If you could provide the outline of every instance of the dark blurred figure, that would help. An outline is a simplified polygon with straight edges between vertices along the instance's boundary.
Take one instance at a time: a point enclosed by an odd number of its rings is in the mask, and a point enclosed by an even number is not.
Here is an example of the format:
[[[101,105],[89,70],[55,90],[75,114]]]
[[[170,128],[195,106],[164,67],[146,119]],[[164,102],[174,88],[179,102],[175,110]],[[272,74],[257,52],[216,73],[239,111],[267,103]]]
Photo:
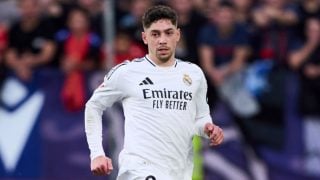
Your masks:
[[[153,0],[130,0],[129,8],[129,12],[127,12],[125,16],[124,14],[121,19],[118,20],[118,24],[119,28],[123,29],[127,29],[130,33],[130,36],[133,37],[134,41],[138,42],[139,43],[145,47],[143,42],[142,41],[141,34],[142,28],[141,21],[143,14],[147,9],[153,5]]]
[[[303,124],[305,149],[305,164],[306,170],[309,174],[316,175],[320,176],[320,144],[317,138],[320,138],[320,23],[319,19],[316,18],[306,19],[305,28],[305,38],[297,40],[292,45],[292,50],[290,54],[290,67],[300,73],[299,74],[301,79],[301,86],[300,101],[299,105],[303,120],[304,120]]]
[[[130,33],[125,30],[119,29],[117,32],[115,39],[114,45],[115,53],[115,64],[119,64],[126,60],[134,60],[132,59],[143,57],[146,53],[145,48],[143,47],[139,44],[134,41],[130,35]]]
[[[98,35],[90,31],[90,18],[88,12],[84,9],[79,7],[71,10],[68,17],[67,22],[67,29],[63,29],[57,32],[56,36],[56,40],[58,43],[58,51],[60,67],[65,74],[65,79],[63,87],[61,96],[64,104],[68,110],[73,111],[77,111],[82,109],[86,100],[86,87],[84,75],[85,72],[98,68],[100,64],[101,50],[101,44],[102,42]]]
[[[7,35],[8,31],[7,33],[8,30],[6,25],[2,24],[1,23],[0,21],[0,62],[3,62],[4,57],[4,53],[7,47],[8,41],[8,33]]]
[[[193,1],[185,0],[171,0],[170,2],[169,0],[169,5],[174,8],[177,12],[179,16],[178,17],[179,27],[181,31],[181,38],[177,46],[176,51],[176,57],[179,58],[192,62],[196,64],[199,64],[198,57],[198,52],[196,51],[197,47],[196,41],[199,33],[200,28],[206,23],[206,19],[194,9],[192,2]]]
[[[241,24],[248,25],[251,23],[252,23],[251,15],[253,3],[255,1],[251,0],[232,0],[230,1],[234,4],[236,13],[235,18],[236,16],[236,21]]]
[[[214,12],[218,10],[219,6],[219,4],[221,0],[206,0],[201,3],[202,5],[201,9],[197,10],[202,13],[204,13],[202,14],[209,19],[212,14],[212,12]]]
[[[0,23],[0,91],[5,77],[4,60],[5,51],[7,47],[8,42],[7,27],[4,25]]]
[[[320,18],[320,1],[316,0],[305,0],[301,1],[298,1],[298,6],[299,22],[297,26],[298,36],[302,37],[306,34],[305,33],[304,29],[306,20],[313,17],[316,18]]]
[[[297,22],[298,22],[298,18],[296,10],[288,4],[286,0],[262,0],[258,7],[253,10],[253,16],[254,24],[258,30],[255,38],[256,40],[254,52],[256,52],[256,58],[261,59],[271,59],[279,64],[286,64],[287,56],[288,45],[288,41],[291,37],[292,29]]]
[[[21,14],[21,18],[9,29],[9,39],[8,50],[6,54],[6,66],[15,73],[14,74],[22,80],[25,81],[31,80],[33,71],[39,67],[47,66],[53,58],[55,46],[52,37],[52,30],[48,24],[46,20],[41,18],[40,6],[40,2],[37,0],[20,0],[17,4],[19,8]]]
[[[115,19],[116,18],[117,27],[118,26],[119,20],[129,12],[130,6],[130,0],[123,0],[119,1],[115,1],[116,15]]]
[[[208,78],[208,82],[210,86],[214,87],[213,90],[221,85],[229,75],[231,75],[237,72],[242,69],[246,60],[249,52],[248,45],[248,39],[247,34],[244,27],[237,24],[235,18],[235,10],[233,4],[226,2],[221,2],[218,9],[219,10],[211,12],[211,16],[210,23],[203,28],[199,35],[199,44],[198,42],[200,57],[200,63],[206,74]],[[209,91],[208,96],[213,91]]]
[[[275,129],[274,132],[280,132],[277,134],[281,134],[285,132],[284,126],[286,121],[285,115],[287,110],[287,105],[292,104],[286,99],[292,99],[287,91],[287,86],[292,82],[287,82],[288,76],[288,53],[290,41],[294,36],[294,28],[298,21],[298,16],[295,7],[286,0],[262,0],[254,10],[253,13],[253,22],[256,30],[254,38],[253,46],[254,60],[258,62],[265,63],[267,61],[272,63],[272,68],[266,77],[268,86],[262,94],[259,100],[263,110],[258,118],[260,122],[266,122],[267,125],[261,124],[261,127],[266,127],[270,126],[270,128]],[[272,138],[264,137],[264,141],[276,148],[280,148],[285,145],[284,140],[285,135],[278,138]]]
[[[254,26],[253,21],[252,13],[255,1],[253,0],[229,0],[234,4],[235,10],[235,16],[236,22],[245,28],[248,36],[248,40],[251,47],[253,43],[254,45],[254,41],[256,30]],[[249,57],[248,62],[251,62],[252,60],[252,52],[250,52],[250,56]]]
[[[262,90],[258,98],[261,109],[260,113],[249,121],[242,121],[245,127],[244,131],[248,134],[260,156],[266,163],[269,169],[269,179],[275,179],[285,172],[295,172],[302,170],[301,165],[302,142],[301,135],[301,120],[297,112],[297,99],[299,86],[296,74],[289,69],[288,64],[288,56],[291,41],[295,36],[296,26],[299,20],[296,6],[291,1],[285,0],[262,0],[257,5],[253,11],[253,20],[256,31],[253,47],[254,60],[257,65],[255,70],[264,69],[268,69],[263,79],[266,85]]]
[[[224,142],[220,148],[204,148],[204,163],[206,179],[252,179],[248,166],[248,162],[246,154],[243,150],[245,146],[244,142],[239,135],[240,134],[239,129],[235,120],[235,113],[230,107],[231,103],[230,99],[236,99],[237,94],[231,93],[227,99],[225,95],[227,92],[225,87],[229,86],[228,84],[232,83],[232,79],[239,76],[243,70],[249,54],[249,49],[248,38],[244,27],[236,23],[236,14],[235,9],[232,3],[223,1],[225,2],[220,2],[216,11],[212,11],[210,17],[210,23],[203,27],[204,28],[200,31],[198,45],[199,47],[200,63],[207,77],[208,83],[208,95],[210,107],[214,110],[212,114],[215,121],[219,126],[223,127],[226,132],[231,132],[235,135]],[[238,173],[230,173],[228,169],[221,164],[214,166],[212,164],[218,156],[221,162],[222,161],[232,165]],[[227,154],[233,154],[232,157]]]
[[[76,6],[76,0],[48,0],[47,2],[43,4],[43,9],[44,7],[45,14],[50,21],[50,22],[52,25],[53,31],[56,32],[62,28],[65,28],[66,26],[68,14],[71,9]]]
[[[104,9],[103,2],[105,1],[101,0],[76,0],[78,1],[78,5],[87,10],[89,14],[90,20],[90,27],[91,31],[97,33],[103,40],[104,38],[104,20],[103,7]]]
[[[7,25],[7,26],[11,25],[12,22],[16,21],[19,17],[18,9],[16,5],[16,1],[8,0],[3,0],[1,1],[0,2],[0,22]]]

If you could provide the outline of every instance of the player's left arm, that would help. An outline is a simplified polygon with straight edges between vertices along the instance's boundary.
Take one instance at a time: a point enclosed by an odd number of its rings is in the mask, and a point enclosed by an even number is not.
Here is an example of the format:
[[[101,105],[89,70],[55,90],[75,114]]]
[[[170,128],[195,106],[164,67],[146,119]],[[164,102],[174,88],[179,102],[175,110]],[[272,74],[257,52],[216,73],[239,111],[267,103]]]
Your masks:
[[[196,130],[196,134],[203,137],[211,139],[210,140],[210,145],[218,145],[222,143],[224,137],[223,134],[223,130],[218,126],[213,123],[210,115],[210,111],[209,106],[207,102],[207,83],[205,77],[203,73],[201,73],[201,81],[196,96],[196,125],[195,123]]]

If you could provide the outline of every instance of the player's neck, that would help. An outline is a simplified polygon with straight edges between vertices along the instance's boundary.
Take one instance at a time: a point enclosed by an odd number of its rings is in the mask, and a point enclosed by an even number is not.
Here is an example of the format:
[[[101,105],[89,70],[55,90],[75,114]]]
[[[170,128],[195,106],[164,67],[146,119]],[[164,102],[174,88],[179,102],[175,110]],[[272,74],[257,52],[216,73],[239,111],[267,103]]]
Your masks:
[[[170,59],[166,61],[162,61],[157,58],[152,56],[153,55],[147,54],[147,58],[150,60],[156,65],[160,67],[170,67],[175,65],[175,59],[173,54],[171,58],[170,56]]]

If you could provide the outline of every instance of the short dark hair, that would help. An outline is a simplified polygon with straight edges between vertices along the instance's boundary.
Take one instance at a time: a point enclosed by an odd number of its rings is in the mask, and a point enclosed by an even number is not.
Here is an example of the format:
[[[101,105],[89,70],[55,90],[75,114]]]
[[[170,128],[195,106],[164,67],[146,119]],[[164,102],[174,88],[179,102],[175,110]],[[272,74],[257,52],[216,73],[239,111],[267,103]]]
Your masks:
[[[221,8],[225,8],[234,9],[235,7],[234,8],[234,3],[233,3],[229,1],[220,1],[219,4],[220,9]]]
[[[158,5],[150,8],[145,12],[142,18],[142,22],[143,28],[148,28],[152,25],[151,24],[161,19],[167,19],[171,21],[172,23],[173,24],[177,26],[178,17],[176,12],[171,8],[167,6],[163,5]]]

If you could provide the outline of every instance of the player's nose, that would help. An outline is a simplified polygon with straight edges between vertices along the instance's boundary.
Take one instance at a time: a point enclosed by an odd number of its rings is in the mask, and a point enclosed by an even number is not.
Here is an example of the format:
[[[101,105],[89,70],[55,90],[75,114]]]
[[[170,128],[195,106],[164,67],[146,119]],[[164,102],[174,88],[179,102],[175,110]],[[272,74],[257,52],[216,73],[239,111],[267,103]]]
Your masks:
[[[159,44],[163,44],[162,45],[167,43],[167,38],[163,35],[161,35],[159,39]]]

